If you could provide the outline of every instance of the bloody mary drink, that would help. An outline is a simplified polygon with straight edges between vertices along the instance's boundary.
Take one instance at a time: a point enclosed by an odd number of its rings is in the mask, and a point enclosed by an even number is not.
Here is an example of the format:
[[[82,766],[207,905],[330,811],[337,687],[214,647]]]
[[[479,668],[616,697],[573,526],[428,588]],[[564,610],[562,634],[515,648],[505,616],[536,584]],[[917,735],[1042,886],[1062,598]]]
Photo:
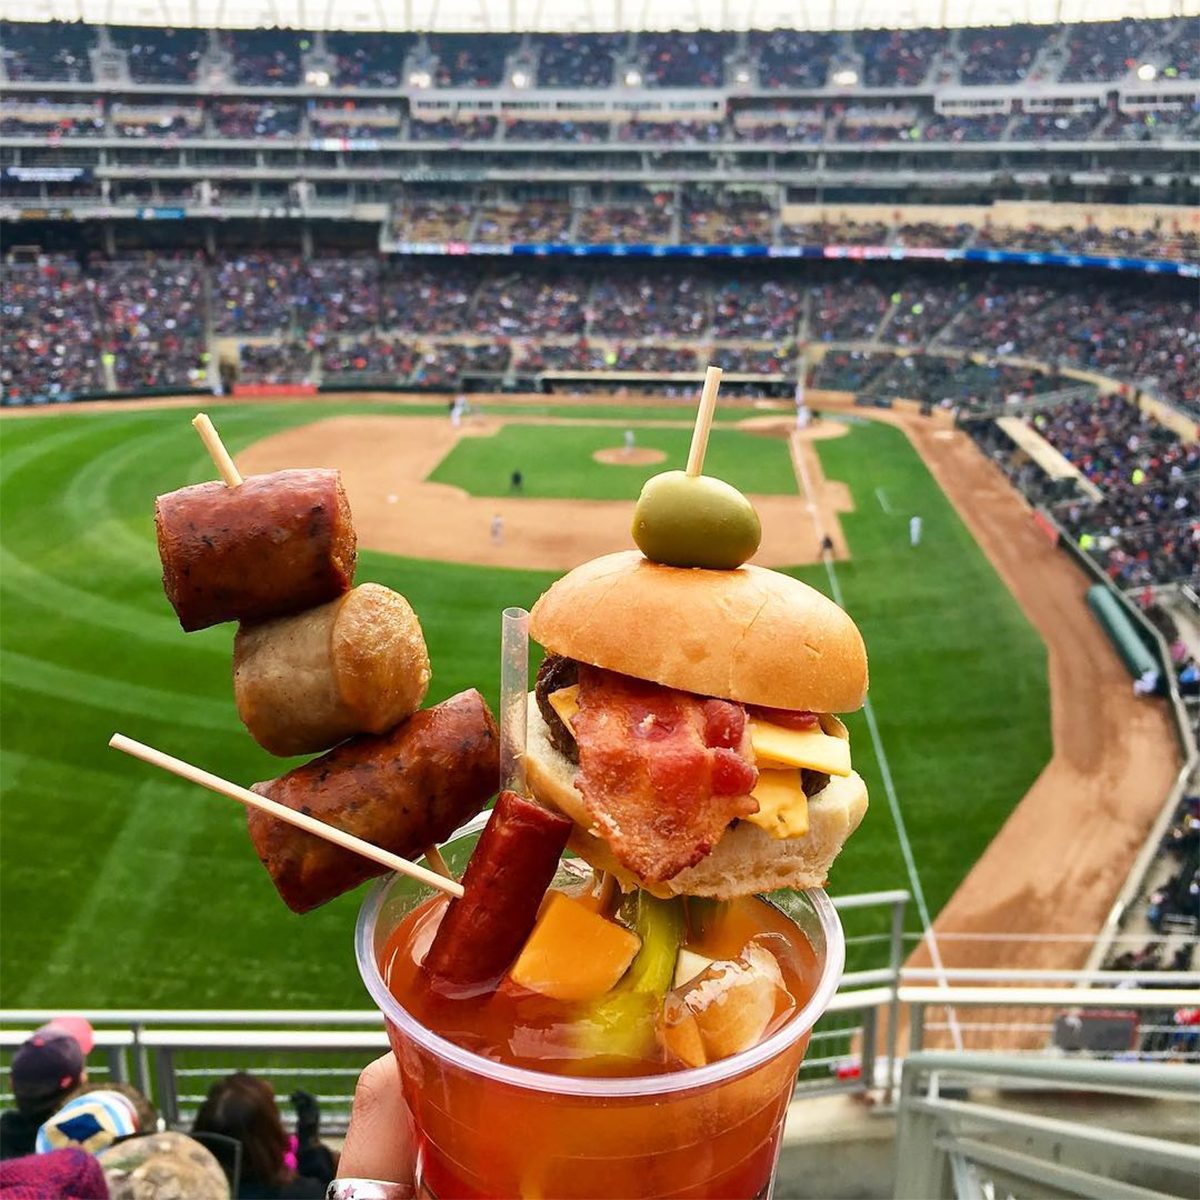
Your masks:
[[[824,892],[784,892],[712,905],[646,899],[660,922],[678,913],[679,954],[675,956],[666,1007],[650,1002],[626,981],[600,999],[559,999],[525,989],[510,978],[482,994],[447,996],[431,988],[420,966],[444,909],[444,900],[397,877],[377,885],[364,904],[357,928],[357,953],[364,980],[383,1012],[416,1126],[420,1194],[436,1197],[758,1197],[770,1194],[789,1097],[812,1027],[835,990],[844,955],[838,918]],[[697,1007],[697,992],[716,979],[712,960],[765,965],[772,990],[750,988],[722,1009]],[[582,905],[600,903],[579,864],[566,859],[550,891]],[[478,819],[444,850],[452,865],[466,861],[483,821]],[[635,897],[615,900],[650,944]],[[716,1057],[745,1039],[747,1021],[755,1042],[733,1053]],[[691,1027],[693,1010],[704,1035],[701,1043]],[[594,964],[583,960],[578,967],[585,976]]]

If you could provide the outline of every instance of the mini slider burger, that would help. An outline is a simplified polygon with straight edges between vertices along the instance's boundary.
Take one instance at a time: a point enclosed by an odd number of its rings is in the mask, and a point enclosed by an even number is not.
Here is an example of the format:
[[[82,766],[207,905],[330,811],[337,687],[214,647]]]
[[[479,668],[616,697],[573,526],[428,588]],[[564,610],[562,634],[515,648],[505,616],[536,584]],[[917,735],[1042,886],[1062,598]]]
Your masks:
[[[624,888],[642,887],[658,895],[693,895],[724,899],[784,887],[823,886],[832,862],[868,808],[865,784],[852,768],[847,730],[834,714],[861,708],[867,687],[867,660],[861,635],[850,617],[823,594],[788,576],[751,565],[719,570],[663,564],[630,550],[584,563],[551,586],[531,611],[530,634],[547,651],[528,708],[527,777],[535,797],[573,820],[572,847],[596,868],[612,872]]]

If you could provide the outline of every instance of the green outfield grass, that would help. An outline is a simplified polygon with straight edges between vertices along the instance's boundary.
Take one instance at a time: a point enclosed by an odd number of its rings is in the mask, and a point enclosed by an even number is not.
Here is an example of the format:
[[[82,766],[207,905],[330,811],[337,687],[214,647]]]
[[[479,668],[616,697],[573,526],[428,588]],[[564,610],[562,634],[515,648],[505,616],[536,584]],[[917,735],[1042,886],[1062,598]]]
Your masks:
[[[365,1006],[350,947],[356,895],[300,919],[284,909],[245,839],[240,808],[105,749],[108,736],[117,729],[244,782],[276,775],[282,764],[257,748],[236,720],[230,685],[231,627],[183,635],[162,595],[152,526],[153,495],[213,474],[181,410],[74,413],[0,422],[0,690],[3,754],[0,763],[0,1004],[7,1006]],[[903,437],[889,427],[858,426],[848,438],[818,443],[828,476],[850,481],[859,510],[843,519],[855,560],[837,568],[847,601],[867,636],[878,720],[932,907],[943,903],[1049,755],[1045,651]],[[358,574],[407,593],[422,619],[435,667],[431,701],[475,684],[496,701],[499,609],[530,604],[551,579],[549,573],[461,567],[364,552]],[[860,719],[852,719],[856,762],[874,791],[872,811],[835,870],[833,890],[844,892],[905,885],[906,879],[869,739]],[[579,495],[602,495],[625,470],[591,464],[580,444],[620,444],[612,430],[539,428],[537,462],[571,458]],[[222,408],[218,425],[234,450],[282,428],[357,408],[344,402]],[[776,466],[779,444],[718,431],[709,465],[760,491],[789,488]],[[915,552],[906,545],[909,512],[925,517],[925,543]],[[805,568],[800,575],[827,589],[822,569]],[[881,486],[895,514],[885,514],[874,495]],[[639,430],[639,444],[653,444],[662,431]]]
[[[490,437],[462,439],[430,476],[432,481],[457,486],[475,495],[494,496],[508,494],[512,471],[522,471],[524,495],[547,498],[636,499],[643,483],[658,472],[685,469],[692,435],[688,429],[643,428],[636,431],[636,447],[662,451],[667,459],[655,465],[597,464],[591,458],[599,450],[623,448],[622,429],[581,424],[577,427],[510,425]],[[785,442],[744,432],[717,430],[711,432],[704,471],[725,480],[744,491],[765,494],[795,494],[798,489]]]

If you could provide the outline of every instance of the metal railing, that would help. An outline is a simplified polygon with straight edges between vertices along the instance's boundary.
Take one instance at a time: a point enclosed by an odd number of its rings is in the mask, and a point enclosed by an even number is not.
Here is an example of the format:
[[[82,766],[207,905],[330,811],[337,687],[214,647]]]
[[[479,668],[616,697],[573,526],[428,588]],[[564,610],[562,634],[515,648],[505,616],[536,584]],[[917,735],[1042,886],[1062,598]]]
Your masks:
[[[1066,1018],[1117,1017],[1131,1036],[1163,1049],[1125,1047],[1081,1053],[1091,1062],[1103,1056],[1200,1063],[1200,1031],[1173,1024],[1173,1012],[1200,1006],[1200,974],[1164,973],[1153,982],[1189,983],[1189,989],[1085,986],[1097,972],[1053,972],[1061,987],[1019,987],[1027,972],[947,969],[941,986],[909,986],[904,979],[929,975],[926,970],[884,972],[887,983],[862,987],[863,971],[848,979],[815,1027],[797,1084],[798,1097],[834,1092],[872,1092],[888,1103],[905,1056],[949,1039],[949,1012],[954,1009],[956,1028],[967,1051],[1002,1048],[1031,1061],[1069,1060],[1074,1053],[1056,1044],[1057,1025]],[[97,1027],[96,1046],[103,1059],[91,1074],[128,1082],[153,1099],[169,1124],[187,1127],[212,1082],[237,1069],[268,1077],[281,1097],[302,1086],[322,1100],[327,1131],[344,1129],[358,1072],[389,1045],[377,1011],[259,1010],[97,1010],[83,1013]],[[0,1053],[10,1055],[34,1027],[59,1014],[58,1009],[0,1011]],[[907,1039],[901,1027],[902,1010],[907,1016]],[[956,986],[963,976],[976,986]]]
[[[1132,1040],[1121,1048],[1077,1053],[1123,1055],[1200,1062],[1200,1035],[1174,1023],[1174,1010],[1200,1008],[1200,972],[1139,972],[904,968],[908,944],[917,935],[904,927],[908,893],[900,890],[837,898],[836,902],[846,933],[848,968],[838,993],[814,1028],[797,1083],[798,1097],[831,1092],[871,1093],[890,1103],[905,1053],[949,1043],[951,1022],[967,1050],[1005,1049],[1033,1059],[1070,1057],[1060,1038],[1064,1021],[1082,1024],[1093,1014],[1123,1014],[1118,1025]],[[269,1078],[281,1098],[299,1087],[319,1095],[329,1132],[344,1129],[358,1071],[388,1047],[380,1015],[374,1010],[215,1010],[109,1009],[82,1012],[98,1030],[91,1074],[129,1082],[154,1100],[169,1124],[187,1127],[211,1084],[233,1070],[247,1070]],[[0,1053],[6,1060],[32,1029],[60,1014],[61,1010],[13,1009],[0,1011]]]
[[[1195,1144],[1194,1131],[1200,1124],[1200,1067],[1084,1062],[1033,1062],[995,1055],[917,1053],[904,1063],[895,1154],[895,1196],[900,1200],[976,1199],[988,1195],[1078,1196],[1094,1200],[1149,1200],[1153,1197],[1194,1196],[1200,1189],[1200,1149]],[[1129,1131],[1130,1108],[1139,1102],[1153,1103],[1154,1136]],[[1087,1100],[1083,1121],[1067,1107],[1062,1116],[1046,1115],[1058,1097]],[[1034,1092],[1038,1111],[1028,1111],[1020,1101]],[[987,1089],[990,1103],[979,1102],[974,1089]],[[1178,1135],[1173,1141],[1168,1116],[1174,1116]]]

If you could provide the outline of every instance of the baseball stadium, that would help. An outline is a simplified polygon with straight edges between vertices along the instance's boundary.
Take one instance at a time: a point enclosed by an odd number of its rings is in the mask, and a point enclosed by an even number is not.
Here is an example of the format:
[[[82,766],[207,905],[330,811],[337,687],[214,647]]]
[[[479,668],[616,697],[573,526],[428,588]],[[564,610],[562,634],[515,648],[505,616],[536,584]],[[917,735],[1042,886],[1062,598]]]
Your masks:
[[[1200,1185],[1200,14],[1192,0],[854,5],[542,3],[376,3],[0,0],[0,1196],[223,1197],[1194,1197]]]

